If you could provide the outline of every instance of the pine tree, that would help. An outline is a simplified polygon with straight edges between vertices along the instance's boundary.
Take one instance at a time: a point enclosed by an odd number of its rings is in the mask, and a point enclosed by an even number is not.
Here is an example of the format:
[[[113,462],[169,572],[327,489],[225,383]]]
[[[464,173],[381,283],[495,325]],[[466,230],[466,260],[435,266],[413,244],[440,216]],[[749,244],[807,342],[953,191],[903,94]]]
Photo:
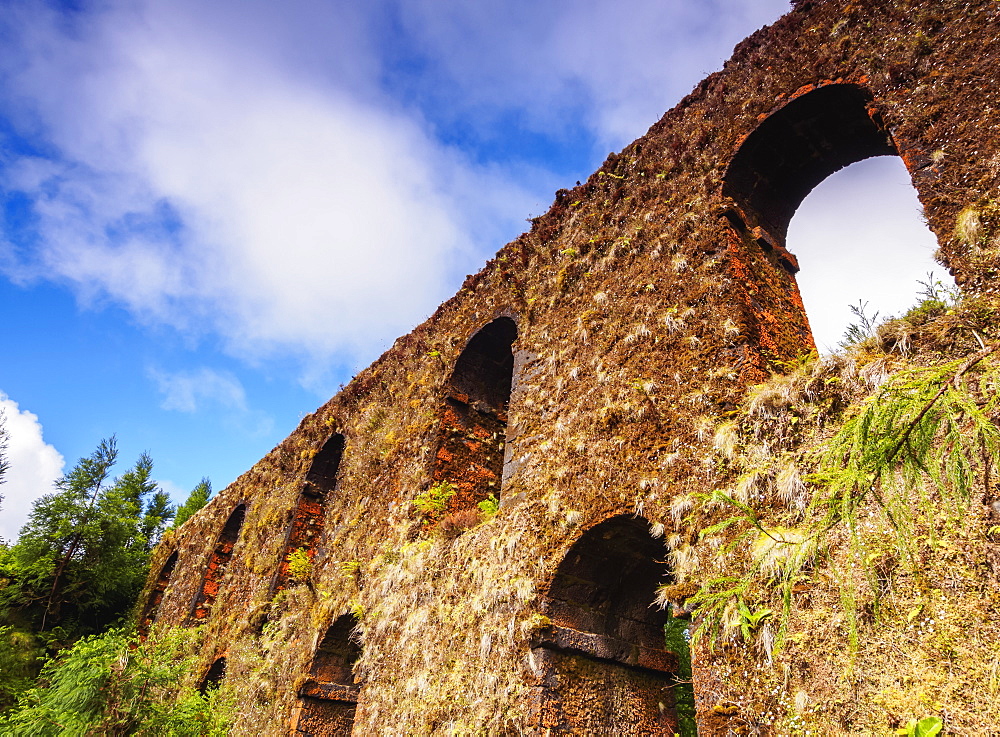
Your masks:
[[[165,494],[152,479],[152,460],[145,452],[131,469],[108,485],[111,470],[118,458],[115,438],[102,441],[92,455],[82,460],[56,484],[57,490],[38,499],[15,544],[0,554],[0,575],[10,581],[0,592],[0,624],[15,620],[40,633],[58,627],[68,638],[102,630],[130,610],[148,572],[149,554],[173,513]]]
[[[191,492],[184,504],[178,508],[172,524],[171,529],[178,527],[182,524],[196,512],[205,506],[211,496],[212,491],[211,482],[206,476],[199,483]]]

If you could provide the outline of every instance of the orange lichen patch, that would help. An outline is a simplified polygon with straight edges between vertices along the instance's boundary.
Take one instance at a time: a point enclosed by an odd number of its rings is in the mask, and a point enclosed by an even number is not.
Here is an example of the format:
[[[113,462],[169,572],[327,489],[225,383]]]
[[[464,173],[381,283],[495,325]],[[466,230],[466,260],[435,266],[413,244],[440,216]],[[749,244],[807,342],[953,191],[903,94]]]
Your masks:
[[[451,398],[447,404],[441,420],[442,444],[436,455],[437,461],[433,476],[434,483],[446,481],[453,485],[455,492],[448,503],[446,514],[474,507],[492,494],[499,495],[503,463],[503,453],[506,425],[495,413],[474,409]]]

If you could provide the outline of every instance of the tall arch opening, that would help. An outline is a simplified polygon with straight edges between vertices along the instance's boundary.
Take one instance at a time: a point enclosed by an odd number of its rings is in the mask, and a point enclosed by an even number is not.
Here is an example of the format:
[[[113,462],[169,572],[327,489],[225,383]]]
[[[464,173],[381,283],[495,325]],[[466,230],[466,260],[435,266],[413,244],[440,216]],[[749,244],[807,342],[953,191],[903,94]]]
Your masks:
[[[517,337],[517,325],[511,318],[501,317],[492,321],[475,334],[461,354],[449,379],[441,412],[438,447],[433,478],[436,487],[447,489],[440,513],[432,516],[432,521],[452,515],[477,512],[477,504],[492,497],[499,501],[503,473],[508,411],[514,376],[514,358],[512,345]]]
[[[280,565],[272,583],[272,592],[285,588],[296,573],[294,562],[312,562],[317,553],[317,544],[323,528],[328,495],[333,492],[345,444],[345,437],[338,433],[331,436],[316,455],[307,474],[288,527]]]
[[[919,287],[911,270],[901,275],[900,262],[914,264],[923,277],[931,264],[927,248],[912,243],[896,257],[895,268],[885,270],[862,250],[853,265],[855,274],[880,271],[871,295],[846,296],[859,279],[854,278],[836,285],[835,265],[849,258],[844,251],[861,236],[857,214],[847,210],[837,213],[838,219],[854,226],[838,243],[824,237],[815,249],[797,237],[789,241],[789,225],[800,206],[813,189],[842,169],[876,157],[895,157],[877,164],[902,167],[897,148],[881,117],[870,93],[858,84],[838,83],[824,85],[797,96],[762,121],[740,146],[726,169],[722,190],[733,206],[725,213],[750,252],[751,270],[758,282],[750,311],[770,311],[757,323],[778,322],[786,332],[799,334],[798,340],[792,338],[790,352],[809,346],[813,339],[820,349],[831,349],[840,341],[832,337],[827,316],[833,312],[845,315],[844,328],[850,320],[849,304],[875,298],[888,288],[908,290],[914,299]],[[870,219],[885,223],[891,215],[887,207],[873,213]],[[867,250],[884,252],[888,244],[875,238]],[[810,322],[823,326],[818,336],[811,328]],[[917,214],[903,216],[903,223],[912,223]],[[802,307],[804,302],[814,320],[807,319]],[[882,190],[879,199],[884,200],[894,193]],[[823,281],[826,289],[817,289],[817,281]],[[870,169],[875,163],[866,163],[860,170]],[[759,326],[761,332],[775,329]],[[776,344],[773,334],[767,343]]]
[[[312,661],[308,680],[302,686],[299,693],[299,702],[294,719],[294,734],[316,737],[332,737],[351,734],[360,688],[354,676],[353,669],[361,654],[361,646],[357,631],[358,619],[349,613],[336,619],[327,630],[317,647]]]
[[[677,690],[685,654],[667,650],[664,633],[671,614],[654,604],[658,586],[669,581],[665,546],[651,536],[647,520],[619,515],[592,527],[571,547],[556,572],[542,602],[542,611],[552,623],[535,634],[532,644],[532,660],[539,675],[536,701],[539,723],[559,731],[613,735],[626,723],[637,734],[685,733],[678,710]]]
[[[789,223],[795,211],[812,189],[831,174],[849,165],[874,156],[894,155],[898,153],[875,108],[870,93],[860,86],[851,84],[830,84],[801,95],[767,117],[743,142],[727,168],[722,192],[732,198],[748,218],[748,226],[762,228],[776,244],[783,245]]]
[[[221,532],[211,555],[198,592],[192,605],[191,618],[197,622],[207,619],[219,591],[219,587],[230,562],[246,513],[246,504],[241,504],[236,507],[227,520]]]
[[[146,604],[139,619],[138,629],[141,636],[145,636],[148,632],[154,621],[178,559],[178,551],[174,551],[167,559],[161,568]]]

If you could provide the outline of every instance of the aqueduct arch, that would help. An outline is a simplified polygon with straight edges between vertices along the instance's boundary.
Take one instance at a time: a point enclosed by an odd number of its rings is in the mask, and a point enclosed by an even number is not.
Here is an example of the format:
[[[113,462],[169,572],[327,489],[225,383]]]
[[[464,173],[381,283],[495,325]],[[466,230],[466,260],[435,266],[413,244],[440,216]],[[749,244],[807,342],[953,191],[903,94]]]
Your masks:
[[[744,140],[726,168],[722,189],[723,195],[731,197],[745,215],[748,228],[760,227],[776,244],[783,245],[789,221],[797,208],[813,188],[833,173],[849,165],[870,157],[898,154],[870,92],[858,84],[832,83],[819,86],[796,96],[766,117]]]
[[[680,732],[674,692],[680,668],[680,655],[666,650],[663,632],[670,614],[654,604],[659,586],[670,582],[663,542],[652,537],[648,520],[623,514],[601,522],[583,533],[564,556],[543,598],[541,610],[552,623],[536,632],[531,652],[540,683],[537,696],[538,725],[569,733],[612,734],[623,724],[632,725],[637,733],[671,733]]]

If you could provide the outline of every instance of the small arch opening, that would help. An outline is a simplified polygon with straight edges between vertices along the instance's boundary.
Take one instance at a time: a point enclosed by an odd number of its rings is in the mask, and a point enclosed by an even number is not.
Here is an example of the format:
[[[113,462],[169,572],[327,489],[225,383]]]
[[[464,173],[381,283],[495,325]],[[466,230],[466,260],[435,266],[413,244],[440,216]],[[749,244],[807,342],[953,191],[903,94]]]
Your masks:
[[[173,551],[161,568],[139,621],[138,631],[141,636],[145,637],[153,623],[178,560],[178,551]]]
[[[345,437],[341,434],[335,432],[324,444],[314,458],[313,462],[306,476],[304,491],[317,495],[324,495],[334,490],[336,483],[336,479],[345,446]]]
[[[220,657],[212,663],[201,682],[198,689],[200,693],[204,695],[209,689],[218,689],[221,685],[226,673],[227,662],[225,657]]]
[[[443,490],[441,509],[425,514],[429,523],[450,524],[458,529],[479,523],[479,503],[492,499],[499,504],[503,474],[509,404],[514,380],[514,363],[513,344],[518,335],[516,322],[508,317],[501,317],[492,321],[475,334],[459,357],[446,387],[439,428],[438,447],[433,478],[436,490]]]
[[[303,487],[295,506],[287,531],[280,564],[271,585],[271,593],[284,588],[294,579],[307,577],[318,551],[318,542],[323,529],[328,495],[334,491],[345,444],[345,437],[337,432],[329,438],[315,457],[305,479]]]
[[[670,613],[656,604],[658,586],[670,581],[663,542],[651,537],[648,520],[619,515],[592,527],[575,542],[560,564],[542,601],[542,610],[552,623],[535,634],[532,644],[533,661],[545,672],[537,696],[541,713],[546,715],[547,724],[566,731],[611,734],[622,724],[635,725],[635,732],[692,734],[694,716],[676,696],[685,671],[682,662],[690,658],[672,638],[673,651],[666,647],[667,626],[672,624]]]
[[[228,567],[246,515],[246,504],[239,504],[230,515],[223,527],[209,560],[197,595],[192,606],[191,618],[197,622],[208,618],[213,604],[218,595],[221,582]]]
[[[359,622],[354,615],[346,614],[339,617],[331,624],[318,644],[310,667],[309,678],[300,690],[294,734],[307,735],[349,735],[352,729],[360,690],[360,686],[353,672],[354,666],[363,652],[358,631]]]

